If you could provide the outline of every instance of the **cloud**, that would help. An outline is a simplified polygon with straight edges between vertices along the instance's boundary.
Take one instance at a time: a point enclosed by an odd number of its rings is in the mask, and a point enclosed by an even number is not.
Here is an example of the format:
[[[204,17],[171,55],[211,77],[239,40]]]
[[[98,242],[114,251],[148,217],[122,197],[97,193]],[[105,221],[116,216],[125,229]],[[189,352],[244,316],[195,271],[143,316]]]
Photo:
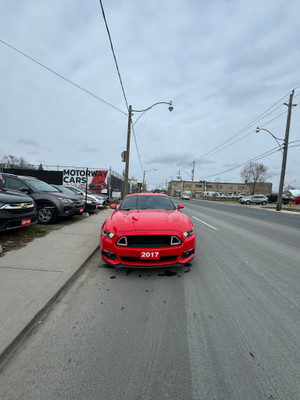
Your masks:
[[[29,139],[27,138],[20,138],[19,140],[18,138],[18,143],[27,145],[29,146],[40,147],[40,146],[36,140]]]

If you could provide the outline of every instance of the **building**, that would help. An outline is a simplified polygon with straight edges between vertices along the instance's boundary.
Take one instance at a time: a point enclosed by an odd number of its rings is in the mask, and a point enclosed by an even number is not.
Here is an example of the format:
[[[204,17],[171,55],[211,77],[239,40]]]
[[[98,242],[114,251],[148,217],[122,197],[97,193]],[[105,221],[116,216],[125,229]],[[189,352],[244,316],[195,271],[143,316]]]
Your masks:
[[[183,180],[179,181],[171,180],[173,181],[168,182],[168,194],[175,197],[180,196],[183,191],[188,190],[192,192],[192,197],[197,198],[201,197],[205,191],[216,192],[220,194],[230,193],[231,194],[238,194],[242,193],[247,194],[252,194],[253,184],[245,182],[246,183],[239,183],[217,182],[200,181],[196,182]],[[256,184],[255,193],[260,194],[268,194],[272,192],[272,183],[262,182],[257,182]]]

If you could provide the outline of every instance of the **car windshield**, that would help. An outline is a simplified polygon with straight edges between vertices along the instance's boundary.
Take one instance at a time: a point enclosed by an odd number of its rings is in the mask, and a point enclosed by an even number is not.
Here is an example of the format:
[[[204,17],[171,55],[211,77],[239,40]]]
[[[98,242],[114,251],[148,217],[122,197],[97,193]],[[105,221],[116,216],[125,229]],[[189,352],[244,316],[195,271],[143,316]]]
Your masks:
[[[126,197],[120,205],[119,210],[128,210],[135,209],[139,210],[144,209],[155,209],[172,210],[176,209],[174,204],[169,197],[161,196],[148,196],[145,195],[141,196],[132,196]]]
[[[41,191],[52,192],[58,191],[59,190],[55,188],[49,184],[45,182],[39,180],[31,179],[23,179],[24,181],[25,182],[32,186],[35,190]]]
[[[54,188],[59,190],[64,193],[69,194],[75,195],[74,194],[72,191],[72,190],[69,189],[61,185],[62,186],[56,187],[58,188],[54,187]]]

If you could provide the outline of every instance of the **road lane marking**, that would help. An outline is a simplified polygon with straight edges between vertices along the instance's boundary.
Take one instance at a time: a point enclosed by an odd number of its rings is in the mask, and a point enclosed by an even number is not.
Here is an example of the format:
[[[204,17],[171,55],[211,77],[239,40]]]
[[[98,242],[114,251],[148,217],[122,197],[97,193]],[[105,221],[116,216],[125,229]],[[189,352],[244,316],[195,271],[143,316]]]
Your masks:
[[[193,218],[205,225],[206,225],[211,228],[218,231],[218,229],[201,220],[194,216],[192,216]]]

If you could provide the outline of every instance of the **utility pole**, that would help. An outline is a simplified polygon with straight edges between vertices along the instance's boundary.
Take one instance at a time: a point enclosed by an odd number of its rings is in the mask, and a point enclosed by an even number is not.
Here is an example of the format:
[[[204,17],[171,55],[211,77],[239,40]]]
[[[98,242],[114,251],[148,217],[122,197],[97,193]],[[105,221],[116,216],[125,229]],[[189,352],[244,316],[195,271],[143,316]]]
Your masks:
[[[191,173],[192,179],[192,183],[194,181],[194,177],[195,163],[195,159],[192,163],[192,175]]]
[[[286,167],[287,155],[288,150],[289,132],[290,128],[291,116],[292,107],[297,105],[292,103],[294,93],[294,89],[290,95],[289,99],[289,103],[283,103],[288,106],[288,110],[286,128],[284,141],[283,148],[282,167],[281,170],[280,182],[278,194],[278,198],[276,210],[281,212],[282,202],[282,195],[284,183]]]
[[[124,182],[123,197],[125,197],[128,193],[128,183],[129,165],[129,161],[130,145],[130,141],[131,125],[132,111],[132,107],[133,106],[129,105],[128,123],[127,136],[127,141],[125,159],[125,173]]]

